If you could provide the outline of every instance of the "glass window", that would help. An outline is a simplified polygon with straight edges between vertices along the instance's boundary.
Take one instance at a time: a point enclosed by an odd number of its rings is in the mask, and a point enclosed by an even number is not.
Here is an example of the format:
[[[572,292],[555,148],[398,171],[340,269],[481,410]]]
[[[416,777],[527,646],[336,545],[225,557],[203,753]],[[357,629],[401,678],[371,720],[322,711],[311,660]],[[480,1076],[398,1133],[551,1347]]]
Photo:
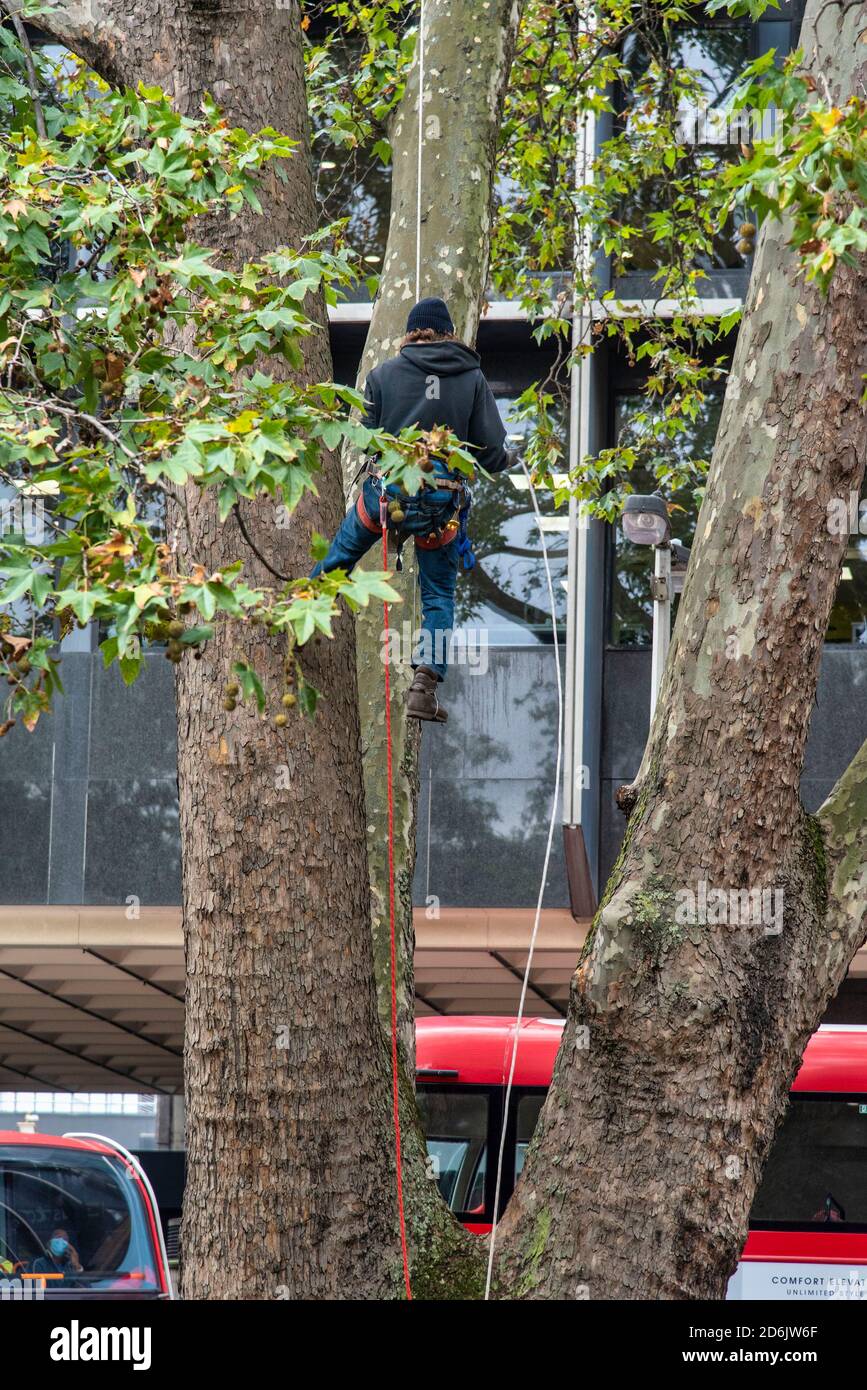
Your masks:
[[[675,67],[689,69],[695,86],[693,100],[681,102],[677,117],[682,137],[678,160],[666,178],[650,177],[639,191],[623,200],[622,221],[639,226],[651,213],[667,206],[687,212],[695,198],[695,177],[703,176],[737,158],[741,135],[738,122],[722,115],[739,76],[753,55],[753,30],[751,25],[728,26],[705,24],[680,26],[673,30],[668,45],[668,58]],[[624,41],[623,58],[633,81],[621,89],[622,130],[628,133],[647,96],[643,89],[636,91],[633,84],[650,81],[652,55],[633,34]],[[736,250],[737,226],[744,218],[740,211],[714,235],[711,252],[698,258],[697,265],[706,271],[741,268],[746,258]],[[617,269],[621,273],[653,271],[661,262],[661,252],[650,231],[629,241],[629,255]],[[661,80],[656,95],[662,92]]]
[[[867,1096],[845,1101],[814,1099],[804,1100],[792,1095],[785,1118],[772,1149],[751,1214],[752,1223],[782,1223],[793,1229],[867,1222]]]
[[[0,1256],[4,1277],[21,1277],[27,1274],[54,1275],[45,1288],[48,1295],[75,1289],[78,1293],[110,1289],[121,1292],[140,1292],[157,1289],[154,1255],[137,1184],[129,1179],[127,1168],[116,1156],[77,1152],[46,1146],[0,1145]]]
[[[482,478],[473,486],[473,503],[469,519],[469,532],[476,557],[476,567],[462,574],[456,597],[456,629],[484,629],[490,645],[520,645],[551,642],[551,610],[538,527],[524,473],[518,468],[489,480]],[[566,596],[565,589],[568,520],[565,507],[555,512],[551,495],[542,491],[538,495],[551,571],[558,624],[565,623]],[[496,401],[509,434],[509,448],[519,450],[529,428],[528,421],[514,421],[515,397],[503,395]]]
[[[833,517],[829,510],[829,524],[848,526],[850,532],[840,578],[826,634],[826,642],[867,647],[867,478],[859,498],[838,499]],[[629,544],[618,525],[613,536],[614,566],[611,611],[611,641],[618,646],[648,646],[652,639],[652,602],[650,592],[652,561],[650,548]],[[710,460],[723,406],[723,389],[709,391],[700,415],[689,430],[670,443],[679,464],[688,458]],[[673,505],[671,516],[673,536],[691,546],[698,514],[691,488],[685,488],[668,499]],[[635,414],[648,409],[647,398],[637,391],[618,394],[615,399],[614,436],[620,444],[629,444]],[[653,492],[658,485],[648,469],[635,467],[628,477],[634,493]],[[676,616],[678,599],[676,595],[671,609]]]
[[[619,524],[614,531],[614,580],[612,590],[612,640],[615,645],[646,646],[652,641],[652,613],[651,582],[653,563],[651,547],[631,545],[626,539]],[[674,462],[680,465],[689,460],[710,460],[722,406],[722,391],[712,391],[707,394],[701,410],[693,425],[668,444]],[[672,532],[675,538],[691,546],[698,512],[691,487],[685,487],[670,497]],[[649,409],[647,397],[636,392],[618,395],[615,402],[615,437],[620,445],[630,444],[636,415]],[[634,493],[652,493],[658,486],[654,475],[648,468],[635,467],[628,476]],[[672,609],[676,613],[677,597]]]
[[[528,1147],[537,1123],[546,1094],[524,1096],[519,1102],[517,1108],[517,1120],[515,1158],[515,1181],[519,1176],[523,1169]]]
[[[452,1089],[437,1089],[424,1085],[417,1089],[417,1100],[427,1141],[428,1154],[441,1195],[452,1211],[480,1213],[484,1210],[484,1196],[489,1099],[486,1092],[465,1092]]]
[[[0,539],[16,537],[28,544],[36,546],[48,543],[52,538],[53,524],[51,518],[51,496],[40,492],[21,475],[16,482],[0,483]],[[26,594],[11,603],[0,605],[0,631],[10,630],[18,635],[55,636],[55,624],[53,607],[35,607],[31,595]],[[50,564],[44,563],[37,566],[41,573],[51,574]],[[5,575],[0,581],[0,588],[5,584]]]
[[[844,506],[848,514],[846,523],[849,528],[849,536],[839,583],[826,634],[826,641],[841,644],[851,644],[867,647],[867,480],[865,480],[857,506],[853,494],[846,505],[841,500],[840,507]]]
[[[366,142],[355,143],[350,133],[342,132],[338,142],[330,138],[334,128],[331,107],[344,105],[349,89],[343,75],[357,70],[364,51],[362,34],[332,32],[327,52],[321,55],[318,65],[317,95],[311,122],[315,188],[320,224],[347,218],[346,239],[352,250],[362,258],[368,274],[381,273],[389,225],[391,193],[391,166],[385,167]],[[363,284],[351,292],[350,298],[369,299],[368,288]],[[316,41],[324,42],[327,36],[324,26]],[[380,134],[388,133],[384,125]]]

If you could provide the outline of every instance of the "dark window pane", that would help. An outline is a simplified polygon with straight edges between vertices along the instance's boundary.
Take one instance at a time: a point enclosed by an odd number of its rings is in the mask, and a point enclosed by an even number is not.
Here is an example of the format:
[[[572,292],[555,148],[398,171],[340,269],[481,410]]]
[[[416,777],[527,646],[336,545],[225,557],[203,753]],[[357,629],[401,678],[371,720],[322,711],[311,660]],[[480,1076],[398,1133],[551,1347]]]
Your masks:
[[[427,1143],[428,1152],[442,1197],[454,1212],[473,1211],[484,1205],[484,1167],[486,1159],[488,1116],[488,1094],[440,1090],[423,1086],[418,1088],[417,1099]]]
[[[541,1109],[545,1099],[545,1095],[529,1095],[523,1097],[520,1101],[517,1108],[517,1125],[515,1159],[515,1180],[519,1177],[524,1165],[527,1150],[538,1120]]]
[[[801,1100],[793,1096],[771,1153],[751,1214],[752,1222],[782,1222],[794,1228],[867,1222],[867,1096],[851,1101]]]
[[[674,31],[667,49],[668,60],[676,67],[689,69],[695,86],[691,98],[680,101],[677,120],[683,137],[677,162],[664,178],[649,178],[640,191],[624,199],[620,218],[629,224],[641,226],[649,215],[664,209],[685,212],[694,196],[696,181],[737,158],[740,138],[738,123],[721,116],[739,76],[752,56],[752,29],[750,25],[721,26],[711,25],[682,25]],[[624,43],[624,61],[632,76],[632,82],[621,89],[621,130],[630,132],[633,110],[640,111],[649,94],[661,98],[665,79],[652,77],[653,56],[634,35]],[[741,268],[746,258],[736,250],[736,227],[743,217],[739,212],[714,236],[711,252],[697,258],[696,264],[706,271]],[[622,272],[652,271],[669,257],[662,243],[654,243],[651,232],[631,239]]]
[[[867,483],[864,484],[859,503],[852,497],[835,501],[836,514],[829,513],[829,524],[845,526],[849,533],[840,580],[830,618],[826,638],[828,642],[867,646]],[[845,522],[840,519],[845,512]]]

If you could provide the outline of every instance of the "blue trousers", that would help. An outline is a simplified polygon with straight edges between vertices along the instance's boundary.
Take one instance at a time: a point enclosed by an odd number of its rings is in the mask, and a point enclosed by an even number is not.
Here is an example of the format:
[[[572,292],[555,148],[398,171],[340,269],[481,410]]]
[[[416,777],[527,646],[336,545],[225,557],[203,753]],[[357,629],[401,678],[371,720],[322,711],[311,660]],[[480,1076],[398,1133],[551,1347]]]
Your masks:
[[[456,540],[436,549],[416,548],[422,611],[421,632],[412,660],[413,667],[424,665],[434,670],[441,681],[446,675],[448,650],[454,624],[455,594],[459,558]],[[360,520],[353,505],[340,525],[324,560],[315,567],[311,577],[339,568],[349,571],[375,545],[381,542],[381,533],[369,530]],[[405,533],[427,535],[433,527],[452,513],[450,507],[414,499],[405,502],[406,520],[399,528]],[[364,504],[369,518],[379,522],[379,490],[372,478],[364,483]]]

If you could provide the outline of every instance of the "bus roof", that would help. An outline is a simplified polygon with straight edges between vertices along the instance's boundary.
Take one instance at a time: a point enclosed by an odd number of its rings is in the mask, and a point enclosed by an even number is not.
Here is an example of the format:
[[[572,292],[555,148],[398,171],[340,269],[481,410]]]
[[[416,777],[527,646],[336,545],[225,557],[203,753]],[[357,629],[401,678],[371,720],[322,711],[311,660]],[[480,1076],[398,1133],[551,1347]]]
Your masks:
[[[416,1058],[417,1078],[420,1083],[449,1082],[453,1084],[504,1085],[508,1077],[515,1029],[515,1018],[479,1016],[422,1017],[416,1021]],[[867,1094],[867,1025],[822,1025],[810,1040],[793,1088],[795,1092]],[[564,1024],[563,1019],[529,1018],[522,1021],[513,1083],[518,1086],[548,1087]]]
[[[503,1085],[508,1078],[515,1028],[515,1018],[485,1016],[420,1017],[416,1023],[416,1062],[417,1078],[420,1082],[444,1080],[459,1084]],[[525,1018],[521,1025],[514,1081],[519,1086],[547,1087],[550,1083],[555,1057],[560,1044],[564,1023],[563,1019]]]

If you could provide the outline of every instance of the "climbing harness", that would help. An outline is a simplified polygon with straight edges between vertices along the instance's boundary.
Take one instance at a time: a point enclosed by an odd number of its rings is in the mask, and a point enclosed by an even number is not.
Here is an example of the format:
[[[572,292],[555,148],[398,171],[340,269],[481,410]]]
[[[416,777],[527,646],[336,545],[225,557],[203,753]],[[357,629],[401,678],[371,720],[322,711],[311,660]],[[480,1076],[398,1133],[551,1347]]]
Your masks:
[[[546,847],[534,921],[515,1022],[510,1063],[505,1092],[503,1114],[508,1118],[519,1042],[529,981],[540,922],[543,898],[547,880],[557,817],[561,776],[564,726],[564,702],[553,582],[541,514],[531,475],[522,458],[521,466],[527,481],[539,534],[551,612],[551,621],[558,700],[558,726],[556,772]],[[508,1123],[503,1123],[497,1161],[495,1190],[484,1297],[487,1302],[490,1298],[506,1137]]]
[[[468,532],[467,524],[472,502],[472,498],[468,488],[466,494],[466,499],[460,509],[458,516],[458,525],[457,548],[462,560],[465,572],[474,569],[476,559]]]

